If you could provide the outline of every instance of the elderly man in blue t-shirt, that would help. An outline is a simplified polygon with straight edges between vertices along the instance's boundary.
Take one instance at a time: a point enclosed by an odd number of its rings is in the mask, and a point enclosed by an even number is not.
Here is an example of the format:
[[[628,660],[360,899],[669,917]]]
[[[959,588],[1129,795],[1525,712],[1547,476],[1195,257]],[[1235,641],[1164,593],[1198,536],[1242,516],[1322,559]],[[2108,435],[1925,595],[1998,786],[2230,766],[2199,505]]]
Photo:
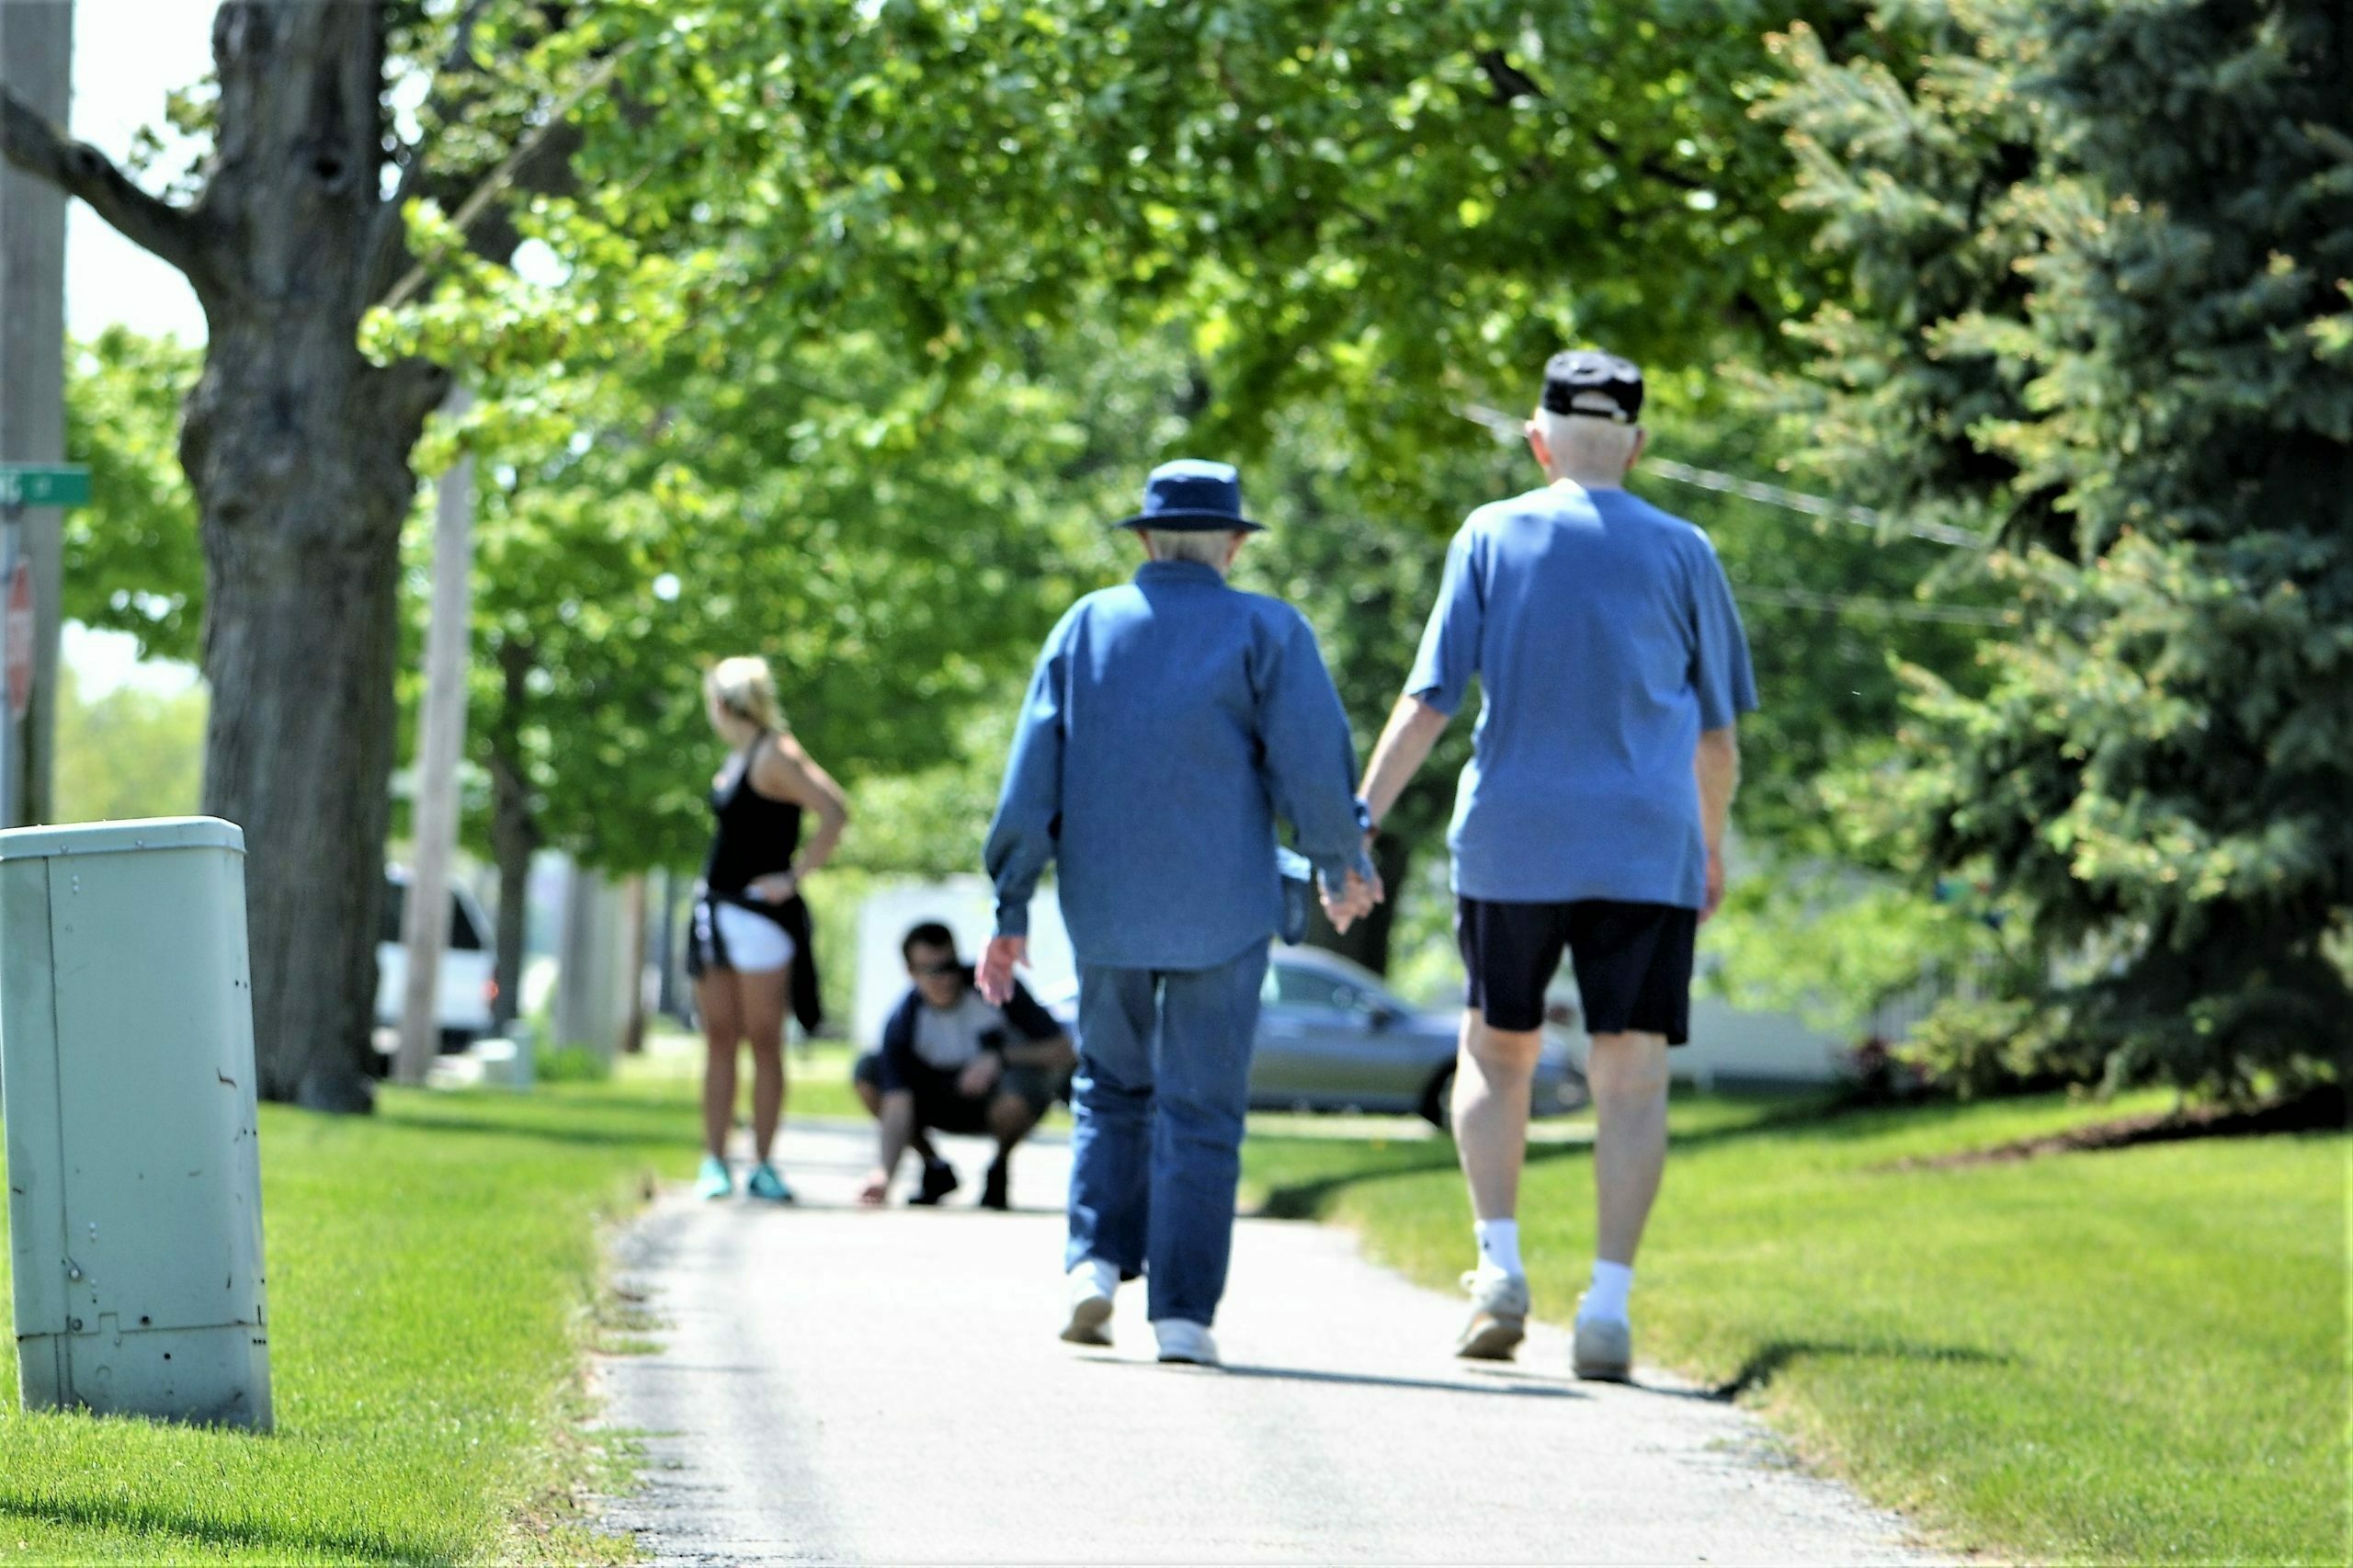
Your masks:
[[[1417,660],[1368,768],[1363,793],[1376,823],[1396,800],[1478,676],[1484,699],[1449,835],[1467,997],[1453,1107],[1454,1130],[1474,1212],[1479,1267],[1465,1278],[1473,1303],[1457,1354],[1508,1359],[1524,1335],[1529,1300],[1518,1250],[1516,1206],[1547,984],[1568,949],[1591,1038],[1588,1075],[1597,1108],[1597,1258],[1576,1315],[1573,1365],[1580,1377],[1623,1381],[1632,1362],[1627,1302],[1637,1246],[1661,1181],[1666,1152],[1667,1049],[1686,1042],[1695,929],[1722,897],[1723,836],[1738,769],[1734,720],[1756,705],[1745,639],[1719,562],[1699,529],[1627,494],[1622,481],[1643,448],[1640,370],[1610,354],[1575,350],[1553,357],[1528,437],[1547,487],[1475,510],[1454,539]]]
[[[1078,1064],[1069,1207],[1067,1341],[1107,1345],[1115,1290],[1122,1278],[1145,1272],[1160,1360],[1214,1365],[1218,1355],[1209,1330],[1224,1288],[1259,994],[1282,909],[1275,820],[1286,819],[1324,882],[1326,910],[1343,929],[1380,896],[1362,838],[1367,821],[1351,790],[1355,755],[1346,715],[1308,624],[1291,606],[1228,587],[1224,576],[1256,524],[1243,517],[1237,475],[1229,465],[1181,459],[1153,471],[1142,513],[1121,524],[1140,532],[1149,559],[1131,583],[1081,598],[1047,639],[1022,713],[984,857],[998,896],[997,931],[979,971],[983,995],[1001,1005],[1025,956],[1029,903],[1049,860],[1059,862],[1059,901],[1079,964]]]

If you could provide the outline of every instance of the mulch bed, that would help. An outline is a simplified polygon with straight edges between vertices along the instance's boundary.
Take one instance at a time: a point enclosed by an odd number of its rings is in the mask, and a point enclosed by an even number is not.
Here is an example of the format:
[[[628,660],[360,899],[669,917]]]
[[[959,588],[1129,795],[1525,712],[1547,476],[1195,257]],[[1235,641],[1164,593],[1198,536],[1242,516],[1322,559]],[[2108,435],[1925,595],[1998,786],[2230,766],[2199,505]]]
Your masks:
[[[1898,1161],[1883,1168],[1893,1171],[1940,1170],[2005,1164],[2056,1154],[2096,1152],[2197,1139],[2347,1131],[2347,1099],[2343,1085],[2331,1085],[2292,1099],[2276,1101],[2252,1108],[2202,1107],[2080,1126],[2060,1132],[1982,1149]]]

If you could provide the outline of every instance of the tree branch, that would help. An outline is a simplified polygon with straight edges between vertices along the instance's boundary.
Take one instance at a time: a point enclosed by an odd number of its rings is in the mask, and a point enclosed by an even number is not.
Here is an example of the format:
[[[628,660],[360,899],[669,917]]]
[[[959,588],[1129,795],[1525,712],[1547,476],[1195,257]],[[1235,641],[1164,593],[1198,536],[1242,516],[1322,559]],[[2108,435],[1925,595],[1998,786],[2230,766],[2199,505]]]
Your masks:
[[[1542,99],[1548,97],[1540,84],[1511,63],[1501,49],[1490,48],[1474,54],[1474,62],[1488,79],[1495,105],[1507,106],[1518,97],[1527,97]]]
[[[72,141],[6,87],[0,87],[0,154],[29,175],[83,200],[124,236],[173,267],[199,286],[208,263],[198,225],[189,210],[167,203],[139,187],[95,146]]]
[[[1511,63],[1500,49],[1489,49],[1476,53],[1474,62],[1488,79],[1494,106],[1506,107],[1521,97],[1550,100],[1540,84]],[[1690,176],[1666,166],[1657,155],[1651,155],[1634,166],[1642,173],[1661,182],[1689,192],[1713,188],[1706,181]],[[1599,133],[1588,131],[1591,141],[1614,160],[1623,163],[1627,155],[1621,143]]]
[[[451,43],[436,70],[427,96],[418,111],[420,130],[417,141],[405,150],[400,180],[374,219],[362,273],[362,301],[371,301],[382,295],[402,256],[405,241],[404,206],[418,191],[426,166],[427,144],[435,128],[454,113],[453,98],[446,90],[461,69],[471,65],[473,33],[492,0],[471,0],[455,22]]]
[[[449,217],[453,227],[462,234],[469,233],[494,199],[517,181],[517,177],[586,98],[608,83],[631,51],[628,45],[607,58],[532,130]],[[380,301],[386,308],[397,309],[424,286],[430,274],[431,259],[418,259]]]

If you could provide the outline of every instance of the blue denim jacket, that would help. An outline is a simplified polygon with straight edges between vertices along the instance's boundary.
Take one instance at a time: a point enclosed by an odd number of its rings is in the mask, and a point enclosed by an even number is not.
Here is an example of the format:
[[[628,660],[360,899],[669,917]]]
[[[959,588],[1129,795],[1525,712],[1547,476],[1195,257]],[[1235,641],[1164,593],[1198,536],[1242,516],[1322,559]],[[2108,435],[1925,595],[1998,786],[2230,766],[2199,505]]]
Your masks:
[[[1194,971],[1222,964],[1275,933],[1281,915],[1275,820],[1290,822],[1299,848],[1334,887],[1348,869],[1370,876],[1352,782],[1356,761],[1348,722],[1309,625],[1290,605],[1230,588],[1213,568],[1192,562],[1150,562],[1131,585],[1090,594],[1072,608],[1046,642],[1026,699],[984,858],[997,894],[999,935],[1027,935],[1029,903],[1049,861],[1058,861],[1061,906],[1078,960],[1087,965]]]

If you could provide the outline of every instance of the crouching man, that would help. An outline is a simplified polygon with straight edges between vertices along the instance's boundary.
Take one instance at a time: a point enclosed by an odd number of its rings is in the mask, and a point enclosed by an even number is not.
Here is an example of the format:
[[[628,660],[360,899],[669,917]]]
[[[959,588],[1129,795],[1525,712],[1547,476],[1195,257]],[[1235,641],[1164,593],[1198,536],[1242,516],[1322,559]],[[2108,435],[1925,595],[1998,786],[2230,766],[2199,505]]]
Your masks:
[[[957,1175],[929,1142],[928,1131],[988,1135],[998,1150],[987,1172],[979,1206],[1002,1210],[1009,1206],[1009,1154],[1066,1087],[1074,1055],[1062,1027],[1017,983],[1002,1007],[984,1000],[973,987],[973,972],[960,958],[953,935],[944,925],[926,921],[909,931],[902,943],[912,987],[884,1025],[881,1047],[858,1060],[853,1078],[858,1094],[880,1123],[880,1155],[859,1197],[866,1205],[882,1204],[904,1153],[912,1146],[923,1161],[923,1173],[911,1203],[935,1205],[960,1185]]]

